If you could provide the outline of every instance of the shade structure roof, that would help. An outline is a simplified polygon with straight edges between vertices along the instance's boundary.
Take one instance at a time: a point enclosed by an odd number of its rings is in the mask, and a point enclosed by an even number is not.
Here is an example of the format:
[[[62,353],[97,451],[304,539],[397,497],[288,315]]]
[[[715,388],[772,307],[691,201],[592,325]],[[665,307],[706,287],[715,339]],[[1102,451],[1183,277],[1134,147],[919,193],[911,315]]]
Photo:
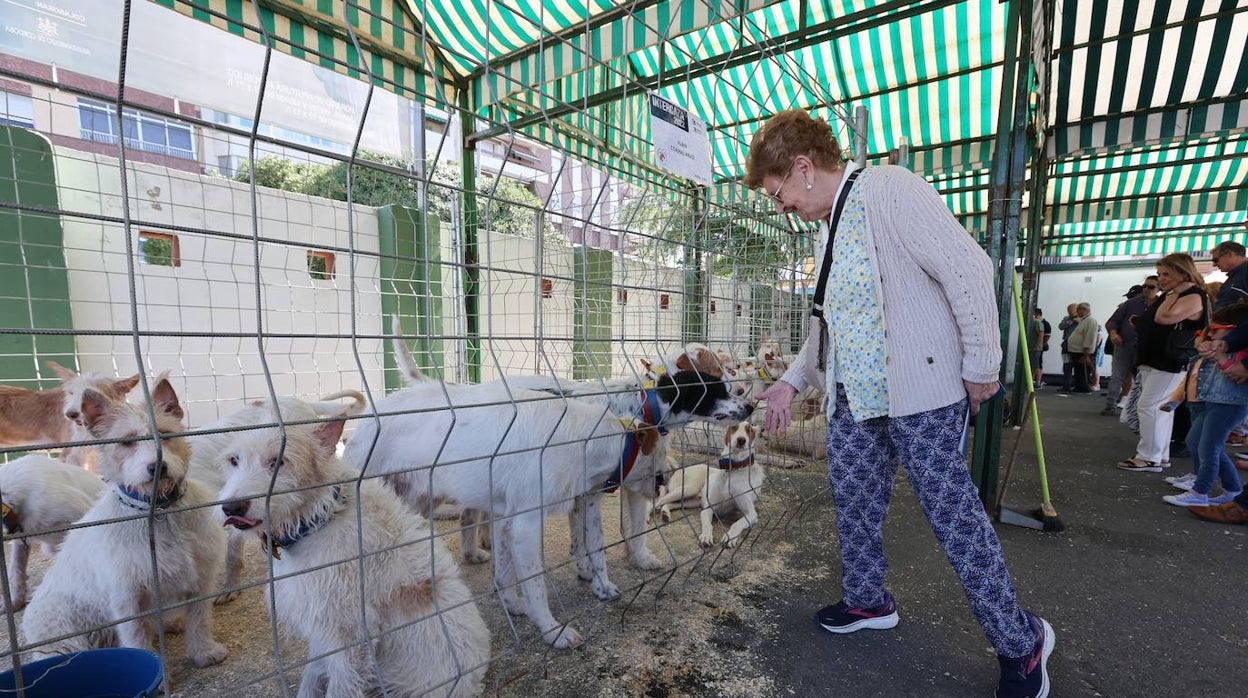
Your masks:
[[[612,162],[626,177],[654,178],[647,96],[655,92],[707,121],[714,179],[729,191],[742,174],[749,140],[768,115],[801,107],[831,120],[846,145],[854,141],[848,117],[864,106],[867,157],[879,160],[904,142],[910,150],[910,166],[931,180],[971,231],[986,230],[989,176],[1005,75],[1019,54],[1006,29],[1010,3],[994,0],[262,0],[153,0],[230,31],[261,41],[260,20],[276,48],[431,104],[464,107],[477,115],[477,136],[536,138],[598,162]],[[1244,237],[1248,204],[1248,3],[1243,0],[1032,0],[1019,6],[1034,35],[1031,116],[1041,137],[1030,167],[1048,172],[1043,239],[1045,257],[1154,255],[1175,251],[1205,252],[1215,240]]]

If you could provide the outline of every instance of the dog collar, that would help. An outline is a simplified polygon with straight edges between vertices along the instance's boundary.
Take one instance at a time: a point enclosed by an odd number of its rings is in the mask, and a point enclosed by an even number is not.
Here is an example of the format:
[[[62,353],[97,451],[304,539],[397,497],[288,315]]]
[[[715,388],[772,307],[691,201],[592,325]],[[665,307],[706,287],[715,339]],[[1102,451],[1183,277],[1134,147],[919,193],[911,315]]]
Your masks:
[[[642,417],[645,422],[655,426],[658,430],[660,435],[667,435],[668,431],[662,423],[662,413],[657,394],[657,390],[651,389],[641,391],[640,397],[642,404]]]
[[[750,454],[743,459],[733,459],[729,456],[720,456],[716,468],[724,470],[729,470],[749,467],[755,464],[754,454]]]
[[[184,478],[167,494],[153,501],[146,492],[129,488],[121,484],[115,484],[115,491],[120,502],[130,508],[142,511],[153,510],[162,510],[177,502],[184,494],[186,489],[186,482]]]
[[[19,517],[15,509],[6,503],[0,503],[0,513],[2,513],[2,519],[4,531],[9,534],[18,534],[23,532]]]
[[[625,428],[625,443],[617,469],[602,485],[599,490],[608,494],[615,492],[631,471],[640,453],[641,445],[633,430],[631,422],[621,419],[621,423]]]
[[[301,521],[299,527],[292,532],[281,536],[268,537],[264,532],[260,533],[262,545],[267,553],[275,559],[280,559],[280,548],[289,548],[304,538],[310,535],[330,521],[345,502],[345,498],[342,486],[336,483],[333,487],[333,496],[334,504],[330,507],[319,512],[311,518]]]

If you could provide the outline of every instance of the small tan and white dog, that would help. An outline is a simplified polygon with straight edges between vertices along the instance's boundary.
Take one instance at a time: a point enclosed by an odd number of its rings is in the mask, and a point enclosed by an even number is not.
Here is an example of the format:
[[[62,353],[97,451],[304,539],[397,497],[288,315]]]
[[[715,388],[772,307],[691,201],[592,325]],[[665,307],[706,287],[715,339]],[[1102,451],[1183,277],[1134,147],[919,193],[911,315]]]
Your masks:
[[[105,488],[104,482],[97,476],[80,467],[62,462],[42,454],[31,454],[12,461],[0,468],[0,494],[4,533],[9,547],[8,576],[13,611],[24,609],[27,601],[27,567],[30,548],[38,542],[46,554],[52,555],[65,538],[67,527],[82,517],[93,505]]]
[[[153,386],[150,397],[158,434],[153,435],[147,406],[113,402],[89,388],[82,395],[82,419],[94,438],[114,440],[99,447],[98,471],[110,486],[69,534],[25,611],[21,627],[35,658],[109,645],[151,649],[157,626],[157,602],[166,610],[185,606],[185,639],[187,656],[196,667],[218,664],[227,657],[227,649],[213,639],[210,595],[225,551],[225,535],[207,506],[213,496],[204,484],[186,477],[191,448],[182,436],[184,412],[172,387],[163,376]],[[159,579],[159,599],[153,578]],[[152,570],[153,554],[158,568]]]
[[[716,463],[698,463],[675,471],[669,481],[666,492],[654,503],[664,521],[670,520],[673,506],[683,507],[696,505],[701,507],[699,544],[708,548],[713,542],[713,519],[736,511],[742,515],[729,528],[721,540],[726,547],[734,547],[745,531],[756,523],[758,518],[755,506],[765,477],[763,466],[755,462],[754,448],[758,433],[757,428],[748,422],[742,422],[725,430],[723,452]]]
[[[231,470],[222,493],[221,517],[225,525],[259,533],[265,549],[273,556],[274,583],[265,587],[281,626],[308,643],[308,656],[317,657],[304,667],[298,697],[363,695],[468,697],[481,695],[483,675],[490,658],[490,635],[443,539],[433,537],[428,524],[377,479],[359,480],[360,472],[345,468],[334,453],[345,423],[341,420],[287,427],[285,450],[277,427],[234,433],[222,453]],[[282,401],[284,412],[301,412]],[[272,412],[263,421],[277,421]]]
[[[0,446],[49,445],[88,440],[92,438],[82,423],[79,406],[83,392],[90,389],[114,402],[122,402],[139,381],[138,375],[120,379],[111,378],[95,373],[77,373],[49,360],[46,365],[56,372],[62,383],[59,387],[47,390],[32,390],[14,386],[0,385]],[[62,456],[65,462],[75,465],[90,467],[93,448],[84,446],[66,449]]]

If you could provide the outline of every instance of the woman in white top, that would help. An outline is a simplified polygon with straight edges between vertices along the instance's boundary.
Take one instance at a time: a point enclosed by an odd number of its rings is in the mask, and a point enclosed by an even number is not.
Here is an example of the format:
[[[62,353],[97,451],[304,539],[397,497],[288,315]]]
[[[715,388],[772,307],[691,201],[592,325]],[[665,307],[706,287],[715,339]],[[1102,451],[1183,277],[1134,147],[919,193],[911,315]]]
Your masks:
[[[848,189],[833,236],[829,236],[829,220],[854,167],[842,162],[841,150],[828,124],[796,109],[775,115],[756,134],[750,146],[744,183],[772,197],[781,213],[822,224],[821,247],[830,248],[831,270],[822,308],[829,338],[808,338],[791,368],[759,398],[767,401],[767,429],[787,428],[793,396],[806,385],[806,368],[812,361],[826,365],[829,420],[829,474],[836,506],[842,561],[842,600],[817,612],[816,621],[834,634],[893,627],[899,622],[895,603],[884,584],[888,567],[881,536],[899,459],[937,537],[958,574],[979,624],[998,653],[1001,673],[997,697],[1037,698],[1048,694],[1046,662],[1055,642],[1051,625],[1020,607],[996,536],[971,481],[961,445],[967,414],[997,393],[1002,354],[991,261],[925,180],[898,166],[862,168]]]

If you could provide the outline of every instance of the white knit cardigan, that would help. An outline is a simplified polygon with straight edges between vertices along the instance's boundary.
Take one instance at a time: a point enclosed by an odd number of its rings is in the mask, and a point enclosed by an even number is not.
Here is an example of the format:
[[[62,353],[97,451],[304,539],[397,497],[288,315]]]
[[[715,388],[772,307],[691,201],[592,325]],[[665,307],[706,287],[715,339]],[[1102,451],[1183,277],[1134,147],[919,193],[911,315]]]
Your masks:
[[[868,180],[856,182],[850,196],[863,198],[867,215],[870,261],[879,297],[882,301],[890,418],[911,415],[950,405],[967,396],[962,380],[978,383],[998,381],[1002,357],[992,262],[973,237],[959,224],[934,188],[925,179],[899,166],[874,167]],[[814,357],[818,342],[808,338],[782,379],[799,390],[806,386],[805,367]],[[854,370],[847,362],[828,372],[828,384],[834,383],[834,374]],[[821,228],[820,248],[827,246],[827,224]],[[834,386],[827,385],[827,394],[833,395]],[[837,280],[830,278],[828,294]]]

